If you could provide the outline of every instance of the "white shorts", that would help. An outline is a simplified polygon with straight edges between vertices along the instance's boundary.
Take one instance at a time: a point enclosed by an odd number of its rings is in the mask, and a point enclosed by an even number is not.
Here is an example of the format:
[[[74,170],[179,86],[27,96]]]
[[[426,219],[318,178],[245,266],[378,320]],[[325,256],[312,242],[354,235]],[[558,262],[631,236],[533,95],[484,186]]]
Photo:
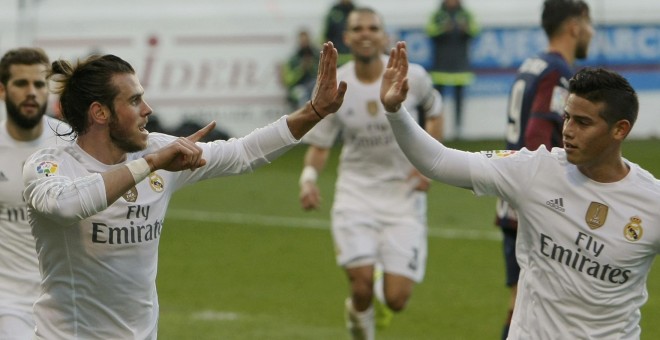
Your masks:
[[[416,216],[400,217],[390,220],[368,216],[364,213],[348,211],[333,211],[332,217],[332,232],[335,244],[336,258],[338,265],[349,268],[381,263],[384,272],[401,275],[419,283],[424,278],[427,254],[427,231],[425,211]]]
[[[18,340],[33,339],[35,336],[35,325],[31,313],[27,313],[20,315],[0,313],[0,339],[5,340]]]

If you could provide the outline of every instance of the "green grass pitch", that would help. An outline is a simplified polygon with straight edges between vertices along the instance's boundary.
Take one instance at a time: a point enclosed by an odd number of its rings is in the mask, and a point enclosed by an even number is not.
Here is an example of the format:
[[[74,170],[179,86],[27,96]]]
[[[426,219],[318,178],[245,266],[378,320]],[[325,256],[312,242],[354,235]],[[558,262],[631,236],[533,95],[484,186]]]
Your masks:
[[[251,174],[202,182],[176,193],[171,203],[161,240],[158,285],[161,310],[159,328],[159,339],[282,339],[347,339],[343,318],[343,301],[349,292],[343,272],[335,264],[329,226],[329,209],[331,205],[338,149],[333,151],[328,167],[319,180],[324,200],[322,210],[303,213],[298,204],[298,179],[305,147],[298,146],[271,164]],[[505,316],[508,291],[505,286],[499,232],[493,225],[494,198],[478,198],[468,191],[435,182],[429,194],[429,255],[425,281],[416,287],[407,309],[395,317],[390,327],[377,333],[377,339],[498,339]],[[654,321],[660,319],[660,271],[656,267],[650,274],[648,288],[650,297],[642,312],[642,339],[660,338],[660,324]],[[624,155],[658,176],[660,172],[660,140],[634,140],[624,143]],[[446,143],[455,148],[472,151],[498,149],[502,147],[501,141]]]

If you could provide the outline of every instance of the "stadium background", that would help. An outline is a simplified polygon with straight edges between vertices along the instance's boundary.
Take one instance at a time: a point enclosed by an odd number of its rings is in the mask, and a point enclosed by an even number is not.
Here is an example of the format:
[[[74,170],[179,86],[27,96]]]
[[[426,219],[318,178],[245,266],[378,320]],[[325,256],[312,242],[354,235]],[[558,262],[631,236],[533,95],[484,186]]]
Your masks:
[[[282,115],[287,109],[277,67],[293,52],[297,29],[306,28],[316,37],[320,37],[321,23],[325,13],[333,1],[269,0],[234,1],[202,0],[187,1],[165,0],[117,0],[110,2],[98,0],[81,1],[71,0],[0,0],[0,52],[17,45],[38,45],[44,47],[52,58],[78,58],[93,52],[118,54],[134,65],[147,91],[147,99],[165,125],[171,127],[187,119],[206,121],[216,119],[221,127],[232,135],[242,135]],[[463,0],[475,13],[484,31],[473,43],[472,60],[477,76],[477,82],[471,87],[465,110],[465,136],[470,139],[499,138],[505,130],[504,116],[507,91],[516,67],[522,59],[541,50],[546,41],[538,26],[542,0]],[[623,72],[640,92],[641,108],[640,123],[633,132],[634,137],[653,137],[660,134],[659,96],[660,50],[660,2],[655,0],[588,0],[598,33],[592,42],[590,56],[585,64],[609,66]],[[431,50],[422,29],[439,0],[415,0],[402,5],[399,1],[362,0],[355,3],[373,7],[382,13],[393,41],[404,39],[409,43],[412,60],[428,66]],[[447,115],[447,127],[452,126],[453,115]],[[447,128],[446,137],[453,138],[453,132]],[[447,112],[452,112],[449,102]]]

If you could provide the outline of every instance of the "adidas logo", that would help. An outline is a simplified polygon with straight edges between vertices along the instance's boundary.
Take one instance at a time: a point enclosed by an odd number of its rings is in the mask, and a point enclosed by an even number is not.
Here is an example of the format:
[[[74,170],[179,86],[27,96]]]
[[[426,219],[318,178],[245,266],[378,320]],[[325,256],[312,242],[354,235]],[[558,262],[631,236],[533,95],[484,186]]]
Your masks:
[[[0,173],[0,182],[9,181],[9,180],[1,170]]]
[[[565,212],[564,206],[563,203],[563,198],[555,198],[557,199],[549,200],[546,203],[547,206],[551,207],[556,210],[563,212]]]

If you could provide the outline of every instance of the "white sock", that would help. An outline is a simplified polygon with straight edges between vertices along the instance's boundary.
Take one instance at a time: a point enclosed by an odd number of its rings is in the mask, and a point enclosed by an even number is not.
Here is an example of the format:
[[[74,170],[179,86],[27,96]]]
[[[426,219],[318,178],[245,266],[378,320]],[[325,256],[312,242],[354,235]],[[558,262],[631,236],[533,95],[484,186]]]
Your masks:
[[[350,334],[351,334],[353,340],[375,340],[375,333],[374,310],[372,305],[366,311],[359,312],[354,309],[351,298],[350,297],[345,300],[346,314],[346,324]]]

